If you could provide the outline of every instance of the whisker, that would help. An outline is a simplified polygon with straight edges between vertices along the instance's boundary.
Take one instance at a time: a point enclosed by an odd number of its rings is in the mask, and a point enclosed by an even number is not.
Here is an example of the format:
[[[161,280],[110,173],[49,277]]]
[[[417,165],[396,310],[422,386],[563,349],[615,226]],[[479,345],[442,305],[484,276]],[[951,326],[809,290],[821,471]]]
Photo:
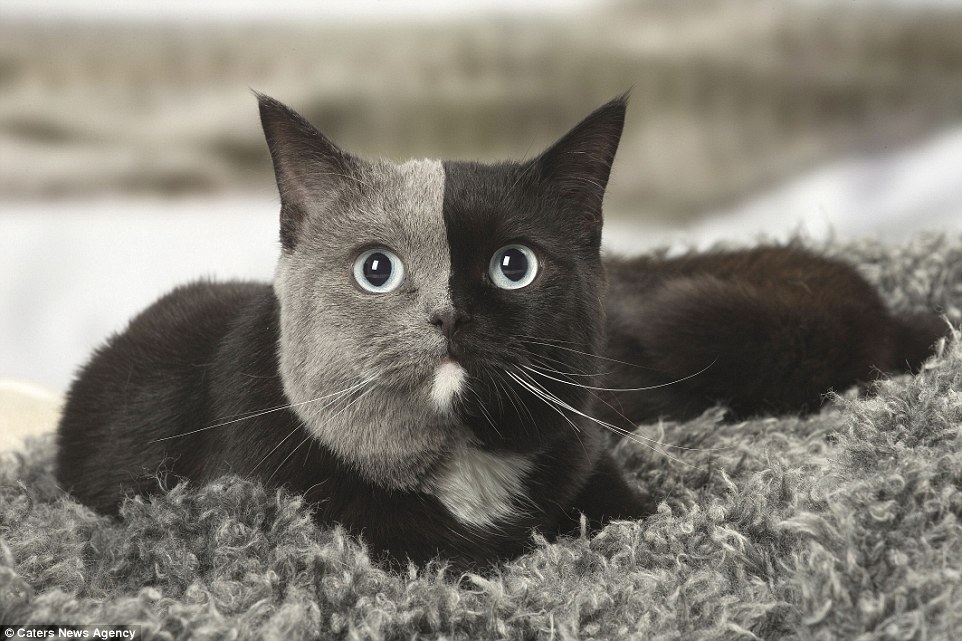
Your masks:
[[[526,386],[531,391],[548,404],[557,403],[562,407],[594,422],[606,429],[653,451],[680,464],[698,469],[698,466],[692,464],[682,460],[660,449],[655,445],[662,446],[666,445],[652,439],[634,434],[609,423],[599,420],[576,409],[545,391],[541,388],[543,394],[533,387]],[[520,379],[517,379],[520,384],[525,385]]]
[[[528,367],[528,369],[539,375],[549,379],[579,387],[586,389],[596,399],[611,409],[617,415],[628,423],[635,424],[619,410],[601,396],[593,392],[591,387],[580,384],[573,381],[567,382],[545,375]],[[670,447],[683,450],[696,451],[718,451],[731,449],[730,446],[714,448],[693,448],[677,445],[662,443],[660,444],[666,447]],[[534,368],[557,373],[561,375],[573,376],[573,374],[563,372],[549,368],[535,366]],[[626,389],[601,389],[601,391],[643,391],[643,387],[636,390]],[[633,433],[623,428],[619,428],[622,435]],[[691,377],[687,377],[674,382],[681,382]],[[707,367],[701,371],[691,376],[694,376],[705,371]],[[708,367],[714,364],[718,360],[716,359]]]
[[[307,450],[305,452],[304,460],[302,464],[302,467],[306,467],[309,459],[310,453],[314,443],[309,441]]]
[[[623,419],[626,423],[635,425],[634,421],[625,416],[619,408],[617,408],[599,394],[589,390],[590,395],[613,411],[616,415]],[[534,366],[539,369],[543,369],[546,371],[550,371],[566,377],[577,376],[590,376],[587,374],[578,375],[557,370],[551,368]],[[604,374],[609,374],[612,372],[607,372]]]
[[[252,474],[279,448],[292,436],[301,428],[297,424],[292,430],[271,449],[268,453],[264,455],[252,469],[250,473]]]
[[[301,442],[296,445],[286,457],[282,460],[271,474],[271,475],[267,477],[268,484],[274,476],[279,472],[281,468],[287,460],[291,458],[296,452],[304,443],[309,441],[313,436],[309,433]]]
[[[507,372],[513,379],[547,402],[552,402],[563,408],[591,421],[611,431],[648,448],[680,464],[698,469],[698,466],[692,464],[677,458],[655,446],[668,446],[657,441],[630,432],[584,413],[550,393],[530,377],[528,382],[511,372]]]
[[[624,392],[647,391],[666,387],[689,380],[705,372],[717,362],[717,358],[708,365],[702,369],[688,376],[665,383],[655,385],[636,388],[609,388],[590,386],[560,379],[541,372],[536,369],[529,366],[523,365],[521,367],[537,374],[540,376],[565,384],[589,390],[612,392]]]
[[[581,373],[558,370],[547,366],[543,361],[540,365],[532,364],[532,366],[561,375],[573,377],[594,377],[605,376],[613,373],[613,371],[602,372],[598,373]],[[559,363],[565,363],[559,359],[555,359],[532,353],[527,355],[529,360],[542,361],[548,360]]]
[[[631,434],[620,430],[617,427],[583,413],[556,397],[534,381],[527,382],[515,377],[511,372],[507,372],[510,376],[529,391],[557,412],[562,413],[556,407],[561,407],[589,419],[610,430],[619,433],[631,439]],[[640,444],[650,448],[674,460],[678,460],[668,454],[660,451],[648,444],[635,440]],[[568,422],[574,425],[567,417],[565,417]],[[579,428],[575,427],[576,430],[580,432]]]
[[[263,410],[256,410],[252,412],[234,419],[198,428],[184,433],[160,437],[151,441],[151,443],[186,436],[210,429],[226,426],[240,421],[254,418],[278,411],[305,405],[329,398],[342,395],[356,389],[374,380],[374,378],[372,378],[346,389],[326,395],[305,401],[278,406]]]
[[[560,349],[597,359],[643,369],[657,371],[657,369],[647,366],[640,365],[582,351],[560,345],[543,342],[539,340],[534,340],[518,337],[521,342],[532,344],[536,344],[556,349]]]
[[[260,465],[264,463],[277,449],[281,447],[283,443],[287,441],[293,434],[297,432],[300,427],[298,424],[293,429],[266,454],[262,457],[258,463],[251,469],[251,473],[255,472]],[[317,412],[333,405],[339,401],[343,397],[337,397],[317,409]]]
[[[520,334],[515,334],[513,337],[526,339],[539,340],[552,343],[561,343],[571,345],[576,345],[581,347],[588,348],[589,344],[584,341],[573,341],[562,339]]]
[[[646,437],[640,437],[663,446],[681,450],[692,451],[703,451],[707,452],[727,450],[732,448],[734,446],[729,446],[713,448],[696,448],[660,442]],[[627,422],[632,423],[626,416],[600,396],[589,390],[589,393],[598,400],[606,405]],[[634,434],[636,433],[612,424],[607,424],[611,427],[617,430],[622,435]],[[546,376],[535,371],[534,373],[542,376]],[[557,380],[562,383],[566,382],[551,378],[553,380]],[[545,389],[546,394],[551,392]],[[529,376],[529,380],[533,381]],[[585,387],[583,386],[577,385],[580,387]]]
[[[500,386],[497,379],[494,376],[490,377],[490,382],[494,390],[494,395],[497,401],[499,414],[500,416],[504,416],[505,410],[502,394],[503,391]]]
[[[277,467],[266,480],[270,482],[272,478],[276,475],[287,460],[291,458],[302,445],[310,439],[313,438],[313,434],[309,432],[307,436],[296,446],[291,451],[278,465]],[[350,402],[330,417],[332,419],[338,416],[371,392],[375,388],[371,387],[360,394]],[[369,379],[369,382],[374,379]]]
[[[553,410],[565,419],[572,427],[576,433],[580,433],[581,431],[580,427],[578,426],[557,407],[556,403],[550,402],[545,403]],[[528,390],[540,397],[542,396],[528,386]],[[551,400],[556,400],[552,398]]]
[[[559,409],[549,402],[545,401],[546,405],[561,416],[573,429],[575,437],[576,437],[583,450],[587,453],[587,449],[581,437],[581,428],[575,423]],[[533,424],[535,422],[530,412],[530,410],[520,397],[518,395],[518,400],[522,405],[527,413]],[[516,392],[509,386],[505,380],[505,386],[513,395],[517,396]],[[512,404],[515,404],[512,399]]]
[[[530,409],[517,392],[512,387],[507,380],[501,379],[504,384],[504,388],[507,393],[507,398],[518,413],[519,418],[523,418],[521,414],[522,408],[533,426],[536,422]],[[522,425],[524,425],[527,433],[527,426],[522,421]]]
[[[484,403],[477,391],[473,388],[469,388],[474,395],[478,402],[478,408],[488,423],[499,437],[503,439],[504,437],[502,433],[498,429],[493,419],[484,407]]]

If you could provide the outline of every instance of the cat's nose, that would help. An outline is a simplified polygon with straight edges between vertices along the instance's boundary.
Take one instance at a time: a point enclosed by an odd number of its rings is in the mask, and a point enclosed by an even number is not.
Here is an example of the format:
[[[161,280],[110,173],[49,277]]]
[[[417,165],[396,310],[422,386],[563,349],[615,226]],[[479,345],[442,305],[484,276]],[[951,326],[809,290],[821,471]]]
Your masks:
[[[434,311],[429,318],[429,322],[437,327],[446,338],[450,340],[457,329],[466,322],[470,320],[470,315],[453,308],[447,308]]]

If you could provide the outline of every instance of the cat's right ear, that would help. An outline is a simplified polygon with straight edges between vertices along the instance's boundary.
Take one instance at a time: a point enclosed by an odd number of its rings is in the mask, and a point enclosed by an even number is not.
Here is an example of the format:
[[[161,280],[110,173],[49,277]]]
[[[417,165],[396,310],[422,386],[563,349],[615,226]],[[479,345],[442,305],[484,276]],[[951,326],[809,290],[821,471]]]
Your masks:
[[[529,163],[534,167],[545,192],[555,197],[558,208],[573,214],[569,219],[581,222],[579,229],[587,233],[596,245],[601,242],[602,204],[616,152],[621,138],[625,120],[627,97],[626,93],[596,109],[538,157]]]
[[[259,105],[260,118],[270,153],[281,201],[280,236],[283,249],[292,251],[311,205],[322,203],[339,191],[354,172],[355,159],[340,149],[297,112],[271,97],[255,92]]]

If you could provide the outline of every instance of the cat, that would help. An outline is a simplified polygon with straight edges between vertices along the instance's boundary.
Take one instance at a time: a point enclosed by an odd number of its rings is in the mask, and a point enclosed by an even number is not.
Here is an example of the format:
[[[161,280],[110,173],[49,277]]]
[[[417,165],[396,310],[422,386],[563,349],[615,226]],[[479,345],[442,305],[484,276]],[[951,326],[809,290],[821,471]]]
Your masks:
[[[159,473],[201,484],[229,472],[304,495],[320,525],[340,524],[362,537],[373,556],[394,567],[441,558],[457,569],[483,568],[528,550],[533,529],[551,535],[573,530],[583,514],[594,528],[615,518],[638,519],[653,512],[659,499],[657,488],[633,487],[610,454],[613,441],[647,419],[692,416],[717,403],[726,403],[732,416],[817,410],[825,393],[873,380],[877,372],[917,369],[945,329],[934,315],[894,316],[853,268],[798,248],[776,247],[666,258],[601,258],[602,202],[625,120],[625,96],[595,110],[539,156],[526,162],[366,161],[343,151],[294,111],[272,98],[258,94],[259,109],[280,195],[280,255],[273,283],[198,282],[177,288],[156,302],[95,352],[73,381],[58,429],[57,479],[78,500],[100,512],[116,515],[124,495],[156,492]]]

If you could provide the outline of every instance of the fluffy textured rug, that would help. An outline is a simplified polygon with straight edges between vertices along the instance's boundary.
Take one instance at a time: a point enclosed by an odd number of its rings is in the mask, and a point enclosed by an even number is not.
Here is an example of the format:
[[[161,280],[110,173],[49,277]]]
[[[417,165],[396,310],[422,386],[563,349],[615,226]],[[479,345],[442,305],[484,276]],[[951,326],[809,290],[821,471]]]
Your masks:
[[[615,522],[596,536],[539,542],[536,550],[488,576],[455,576],[436,566],[395,576],[372,566],[360,542],[338,530],[317,530],[299,497],[266,491],[250,482],[231,477],[206,487],[179,486],[151,501],[128,500],[119,521],[97,516],[65,496],[53,482],[51,440],[32,441],[24,451],[4,453],[0,467],[0,615],[3,623],[140,623],[147,638],[427,638],[840,639],[953,639],[962,629],[962,343],[959,333],[918,375],[885,381],[874,397],[859,399],[848,393],[811,418],[769,418],[738,424],[719,423],[716,411],[684,424],[641,425],[638,434],[663,442],[670,457],[626,440],[617,453],[634,480],[665,495],[658,513],[641,522]],[[956,328],[962,317],[962,237],[926,236],[893,248],[870,243],[828,244],[822,249],[857,262],[895,309],[941,308]]]

